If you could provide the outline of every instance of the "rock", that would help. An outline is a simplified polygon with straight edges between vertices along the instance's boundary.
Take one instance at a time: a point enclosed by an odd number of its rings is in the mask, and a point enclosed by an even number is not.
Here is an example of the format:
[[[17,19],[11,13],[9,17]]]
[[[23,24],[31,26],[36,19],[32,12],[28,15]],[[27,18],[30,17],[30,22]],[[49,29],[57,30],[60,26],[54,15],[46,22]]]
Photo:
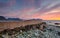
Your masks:
[[[59,37],[60,36],[60,32],[58,32]]]

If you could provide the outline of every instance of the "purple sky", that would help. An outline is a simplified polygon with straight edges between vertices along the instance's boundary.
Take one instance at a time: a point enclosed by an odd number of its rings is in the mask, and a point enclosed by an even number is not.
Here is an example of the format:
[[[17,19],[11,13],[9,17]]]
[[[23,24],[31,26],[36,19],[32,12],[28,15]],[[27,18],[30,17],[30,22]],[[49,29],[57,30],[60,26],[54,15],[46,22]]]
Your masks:
[[[0,16],[11,17],[15,17],[25,19],[40,18],[46,20],[55,20],[53,19],[58,20],[60,20],[60,0],[0,0]]]

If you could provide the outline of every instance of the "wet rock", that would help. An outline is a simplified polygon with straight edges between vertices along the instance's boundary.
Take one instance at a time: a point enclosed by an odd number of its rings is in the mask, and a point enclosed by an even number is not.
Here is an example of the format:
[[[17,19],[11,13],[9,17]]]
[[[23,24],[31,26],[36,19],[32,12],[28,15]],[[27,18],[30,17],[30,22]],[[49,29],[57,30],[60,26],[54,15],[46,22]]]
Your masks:
[[[60,32],[58,32],[59,37],[60,36]]]
[[[0,33],[0,38],[3,38],[1,34]]]
[[[50,31],[54,31],[52,29],[48,29]]]
[[[36,28],[39,29],[40,29],[40,25],[36,25]]]

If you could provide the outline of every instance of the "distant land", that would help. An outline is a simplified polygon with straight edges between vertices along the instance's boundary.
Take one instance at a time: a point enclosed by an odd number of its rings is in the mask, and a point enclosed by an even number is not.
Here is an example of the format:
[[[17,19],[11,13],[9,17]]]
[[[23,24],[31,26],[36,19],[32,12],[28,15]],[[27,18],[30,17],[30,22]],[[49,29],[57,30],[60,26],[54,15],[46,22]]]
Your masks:
[[[22,21],[24,19],[16,18],[5,18],[4,16],[0,16],[0,20],[13,20],[18,21]]]
[[[6,18],[4,16],[0,16],[0,20],[10,20],[17,21],[28,20],[43,20],[41,19],[27,19],[15,18],[10,17]]]

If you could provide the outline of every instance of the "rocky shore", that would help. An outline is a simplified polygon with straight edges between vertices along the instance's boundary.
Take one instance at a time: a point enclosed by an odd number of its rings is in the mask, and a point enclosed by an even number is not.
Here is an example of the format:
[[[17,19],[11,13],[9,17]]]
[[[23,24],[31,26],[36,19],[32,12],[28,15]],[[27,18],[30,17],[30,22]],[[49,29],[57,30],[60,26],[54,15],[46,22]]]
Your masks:
[[[48,25],[44,22],[40,24],[28,25],[27,25],[23,27],[21,26],[22,27],[17,27],[13,29],[6,29],[0,32],[0,38],[60,38],[60,28],[59,28],[55,26]],[[58,29],[58,30],[57,31],[57,29]]]

